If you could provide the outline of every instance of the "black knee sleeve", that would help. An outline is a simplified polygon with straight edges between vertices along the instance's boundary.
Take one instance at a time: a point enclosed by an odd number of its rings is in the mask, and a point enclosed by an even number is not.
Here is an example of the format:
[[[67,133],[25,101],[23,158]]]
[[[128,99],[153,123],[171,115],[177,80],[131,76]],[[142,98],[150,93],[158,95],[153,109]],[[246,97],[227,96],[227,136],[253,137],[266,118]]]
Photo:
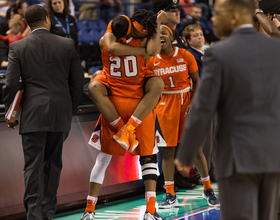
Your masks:
[[[157,154],[153,154],[155,155],[145,156],[140,156],[140,161],[142,173],[142,177],[143,181],[148,180],[157,180]]]

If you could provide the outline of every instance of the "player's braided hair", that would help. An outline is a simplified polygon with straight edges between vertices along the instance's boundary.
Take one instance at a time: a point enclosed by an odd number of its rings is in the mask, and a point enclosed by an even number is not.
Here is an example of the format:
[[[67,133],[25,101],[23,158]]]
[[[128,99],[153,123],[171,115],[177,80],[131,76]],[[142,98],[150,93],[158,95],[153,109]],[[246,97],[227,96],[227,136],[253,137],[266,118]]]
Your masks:
[[[147,29],[148,32],[150,36],[151,36],[156,33],[157,23],[157,15],[153,12],[149,10],[143,9],[137,11],[132,15],[131,20],[132,22],[136,21],[143,26],[144,29]]]

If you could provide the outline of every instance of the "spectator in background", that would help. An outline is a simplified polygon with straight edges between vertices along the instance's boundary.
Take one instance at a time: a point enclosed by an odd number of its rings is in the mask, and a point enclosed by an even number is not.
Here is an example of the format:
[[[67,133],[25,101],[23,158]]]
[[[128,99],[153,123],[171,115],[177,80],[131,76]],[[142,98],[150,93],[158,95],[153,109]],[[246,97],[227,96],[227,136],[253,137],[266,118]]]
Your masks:
[[[8,34],[9,34],[9,23],[10,19],[17,15],[19,15],[22,23],[22,32],[24,32],[26,28],[26,24],[24,19],[25,15],[25,11],[26,11],[28,6],[26,2],[24,1],[16,1],[11,5],[7,11],[5,20],[1,23],[0,31],[0,35],[5,36]],[[5,65],[7,64],[6,61],[7,61],[8,49],[7,45],[2,41],[0,41],[0,64],[2,64],[4,60]],[[26,30],[26,36],[27,34],[28,30],[27,32]]]
[[[10,21],[9,19],[9,35],[6,36],[0,35],[0,39],[9,45],[13,42],[20,40],[23,38],[22,31],[22,26],[21,17],[19,15],[15,15]]]
[[[81,0],[82,2],[87,1],[89,2],[87,3],[82,3],[80,6],[79,10],[80,14],[79,15],[79,19],[95,19],[97,18],[96,7],[98,7],[98,4],[95,4],[100,0]],[[97,2],[95,3],[93,2]]]
[[[182,8],[183,14],[184,12],[184,17],[191,13],[191,6],[192,6],[194,1],[190,0],[179,0],[179,4]]]
[[[4,42],[8,45],[9,45],[13,42],[23,39],[23,36],[21,32],[22,28],[22,25],[21,18],[19,15],[15,15],[10,21],[9,19],[9,30],[10,34],[6,36],[0,35],[0,40]],[[8,64],[9,63],[5,60],[4,59],[1,63],[1,67],[6,67]]]
[[[9,20],[16,14],[20,15],[22,23],[22,32],[24,32],[26,28],[27,27],[24,19],[25,15],[25,11],[26,11],[28,6],[26,2],[24,1],[16,1],[15,3],[11,5],[9,9],[7,11],[5,20],[1,23],[0,34],[4,36],[6,36],[9,29]]]
[[[201,72],[202,66],[203,60],[202,62],[202,57],[204,54],[204,52],[203,47],[205,43],[205,39],[203,34],[202,29],[198,24],[191,24],[193,25],[188,25],[184,30],[182,34],[183,38],[184,38],[186,43],[188,47],[188,51],[195,57],[198,67],[199,77],[201,77]]]
[[[5,18],[6,16],[6,12],[8,9],[10,4],[12,4],[12,1],[10,0],[6,0],[8,1],[1,1],[0,4],[0,17],[1,17]]]
[[[73,2],[73,0],[66,0],[68,4],[70,11],[70,16],[71,14],[74,18],[75,16],[75,6]]]
[[[121,12],[121,8],[122,2],[121,0],[100,0],[100,8],[101,16],[100,14],[101,19],[105,20],[107,22],[113,18],[111,17],[113,17],[120,12]]]
[[[78,43],[77,26],[76,21],[74,17],[70,15],[70,10],[68,4],[66,0],[48,0],[47,5],[47,10],[49,14],[51,22],[51,27],[50,32],[57,35],[64,37],[72,38],[74,40],[76,49],[78,48]]]
[[[203,32],[205,39],[209,44],[213,42],[218,40],[216,36],[214,35],[211,21],[206,19],[202,19],[202,9],[200,5],[196,4],[194,4],[191,8],[191,13],[187,16],[187,20],[185,23],[181,24],[179,28],[179,33],[181,37],[182,35],[182,33],[185,28],[186,27],[191,24],[195,24],[196,23],[200,25],[203,31]]]
[[[45,8],[46,6],[47,0],[39,0],[40,3],[37,4]]]

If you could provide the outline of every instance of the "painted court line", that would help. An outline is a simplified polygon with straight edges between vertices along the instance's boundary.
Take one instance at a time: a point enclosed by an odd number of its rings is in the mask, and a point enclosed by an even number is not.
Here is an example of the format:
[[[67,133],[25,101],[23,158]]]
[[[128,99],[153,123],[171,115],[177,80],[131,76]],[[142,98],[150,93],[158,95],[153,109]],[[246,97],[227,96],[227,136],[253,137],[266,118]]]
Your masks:
[[[199,210],[198,211],[188,214],[178,217],[171,219],[174,220],[184,220],[186,216],[187,217],[193,216],[204,212],[207,210],[217,209],[214,207],[209,207],[201,210]]]

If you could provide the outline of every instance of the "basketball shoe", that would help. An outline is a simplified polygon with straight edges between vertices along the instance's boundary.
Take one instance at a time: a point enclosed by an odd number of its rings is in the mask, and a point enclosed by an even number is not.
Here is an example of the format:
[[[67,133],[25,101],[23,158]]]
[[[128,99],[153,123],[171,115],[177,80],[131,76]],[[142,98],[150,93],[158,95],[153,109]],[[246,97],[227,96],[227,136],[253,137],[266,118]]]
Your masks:
[[[146,211],[144,215],[144,216],[143,220],[165,220],[167,219],[163,218],[156,212],[154,214],[150,214],[152,213]]]
[[[210,188],[208,189],[203,191],[203,198],[206,199],[209,206],[220,206],[220,203],[217,197],[216,197],[212,188]]]
[[[83,216],[78,220],[94,220],[95,216],[95,213],[91,212],[86,212],[88,213],[84,213]]]
[[[131,125],[127,126],[128,125],[125,125],[112,137],[126,150],[132,149],[129,151],[131,152],[137,147],[139,143],[135,138],[136,137],[134,132],[135,128]]]
[[[133,152],[138,145],[139,143],[137,139],[136,141],[136,135],[134,130],[132,131],[130,131],[129,139],[129,143],[130,147],[129,146],[128,150],[130,153]]]
[[[174,195],[174,196],[169,193],[168,194],[167,192],[166,197],[163,201],[158,204],[158,208],[171,208],[177,206],[178,206],[179,203],[178,202],[176,195]]]

